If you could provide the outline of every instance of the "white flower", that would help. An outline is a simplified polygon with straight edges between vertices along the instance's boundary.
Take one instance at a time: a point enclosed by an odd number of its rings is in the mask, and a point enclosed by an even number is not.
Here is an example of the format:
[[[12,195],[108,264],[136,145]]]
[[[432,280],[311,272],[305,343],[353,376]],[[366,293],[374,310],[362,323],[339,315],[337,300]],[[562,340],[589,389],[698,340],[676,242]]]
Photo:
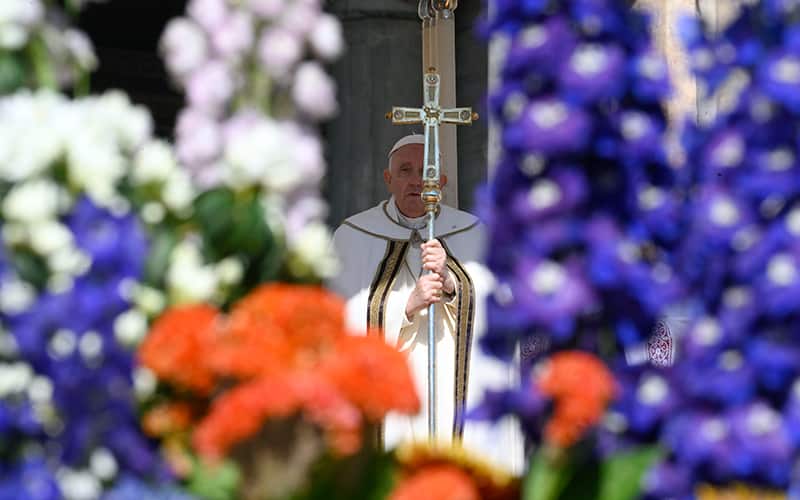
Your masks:
[[[280,192],[289,191],[302,182],[303,176],[294,159],[293,143],[287,135],[288,129],[269,119],[263,119],[248,130],[242,131],[231,138],[225,149],[224,177],[227,184],[235,188],[261,184],[273,190]]]
[[[202,29],[194,22],[185,18],[176,18],[169,22],[160,41],[159,47],[164,56],[166,64],[170,71],[177,76],[182,77],[200,66],[206,59],[208,55],[208,42]]]
[[[48,256],[47,261],[48,266],[53,273],[65,275],[79,276],[88,271],[92,263],[91,258],[86,254],[73,246],[69,245],[64,247]]]
[[[326,61],[330,61],[334,60],[340,56],[344,48],[344,43],[341,24],[335,16],[328,14],[323,14],[317,20],[309,36],[309,41],[312,48],[317,56]]]
[[[6,196],[2,206],[3,212],[6,218],[23,222],[33,223],[50,219],[55,217],[58,209],[59,189],[57,185],[51,181],[42,179],[28,181],[14,186]]]
[[[95,500],[99,498],[102,492],[102,486],[100,480],[88,471],[83,471],[73,470],[66,467],[60,467],[56,475],[58,485],[66,500]]]
[[[0,48],[10,49],[12,50],[22,48],[28,40],[29,34],[26,29],[19,25],[15,24],[8,24],[0,26]]]
[[[313,222],[305,227],[301,232],[295,244],[291,250],[305,265],[313,271],[316,276],[323,278],[329,278],[333,276],[338,272],[339,264],[334,252],[330,233],[324,224],[317,222]]]
[[[20,393],[25,390],[33,379],[33,370],[29,365],[23,362],[17,362],[9,364],[0,364],[0,398],[4,398],[10,395]]]
[[[77,337],[73,331],[66,329],[58,329],[52,336],[48,344],[48,354],[55,359],[62,359],[70,356],[76,349],[78,342]]]
[[[120,91],[110,91],[97,98],[87,98],[87,119],[93,120],[101,126],[113,132],[120,148],[131,152],[140,147],[152,135],[152,120],[145,107],[132,105],[126,94]]]
[[[152,201],[154,202],[149,202],[144,205],[141,210],[141,215],[144,221],[150,224],[156,224],[160,223],[163,219],[166,213],[164,206],[160,202]]]
[[[1,324],[0,326],[0,356],[9,357],[15,357],[18,353],[18,346],[16,341],[13,335],[3,329]]]
[[[235,285],[239,283],[243,277],[244,267],[240,260],[234,257],[229,257],[219,262],[216,267],[216,272],[220,283],[227,285]]]
[[[29,230],[29,239],[31,247],[40,255],[47,256],[63,249],[71,247],[73,242],[73,236],[71,231],[65,225],[53,220],[47,220],[32,225]]]
[[[146,399],[154,393],[157,385],[157,380],[154,374],[149,369],[142,367],[137,367],[133,373],[134,391],[139,399]]]
[[[184,240],[176,246],[171,255],[171,261],[166,280],[173,303],[189,303],[210,301],[218,291],[218,278],[212,267],[204,265],[199,249],[191,240]]]
[[[6,314],[17,314],[25,311],[33,304],[36,299],[36,289],[30,284],[24,281],[14,278],[0,281],[0,311]]]
[[[116,317],[113,326],[115,337],[120,344],[131,347],[138,345],[144,337],[147,332],[147,318],[142,312],[136,309],[131,309]]]
[[[118,464],[113,454],[105,448],[100,447],[94,450],[90,457],[90,469],[94,475],[103,480],[110,480],[118,473]]]
[[[78,347],[81,354],[85,360],[94,360],[103,353],[103,339],[96,331],[87,331],[81,336]]]
[[[140,310],[151,316],[157,315],[166,307],[167,303],[166,299],[163,293],[157,289],[141,285],[134,285],[132,292],[132,301],[136,306]]]
[[[32,402],[41,404],[48,403],[51,401],[53,393],[53,385],[50,379],[44,376],[36,375],[32,380],[27,389],[28,396]]]
[[[83,32],[73,29],[67,29],[63,35],[63,40],[66,48],[72,57],[77,63],[80,68],[86,71],[90,71],[95,69],[98,62],[91,41]]]
[[[68,146],[68,177],[70,182],[82,189],[99,205],[109,208],[116,195],[116,184],[124,176],[126,164],[125,159],[107,134],[98,130],[77,134],[70,139]]]
[[[28,40],[29,34],[29,30],[43,19],[44,14],[44,10],[40,0],[6,0],[0,3],[0,48],[11,49],[20,49]]]
[[[52,165],[63,152],[64,136],[62,124],[68,114],[69,105],[64,97],[50,91],[41,91],[33,94],[25,90],[10,97],[0,100],[0,178],[15,182],[23,181],[40,173]]]
[[[188,174],[183,170],[176,169],[171,173],[163,187],[162,196],[164,202],[167,207],[174,212],[179,213],[183,212],[190,208],[195,195],[192,183]]]
[[[145,144],[137,153],[134,159],[133,168],[131,176],[132,181],[136,184],[156,183],[165,181],[178,166],[170,144],[162,140],[153,140]]]

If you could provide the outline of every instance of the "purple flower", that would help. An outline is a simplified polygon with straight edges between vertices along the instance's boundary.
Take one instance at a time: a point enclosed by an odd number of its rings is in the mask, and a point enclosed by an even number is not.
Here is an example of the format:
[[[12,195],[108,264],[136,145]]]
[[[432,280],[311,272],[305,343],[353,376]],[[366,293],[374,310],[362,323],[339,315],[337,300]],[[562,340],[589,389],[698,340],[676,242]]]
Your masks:
[[[528,191],[519,191],[513,196],[511,209],[515,216],[519,218],[521,222],[533,222],[557,215],[567,213],[578,208],[582,203],[587,193],[587,181],[579,170],[572,168],[562,168],[554,169],[550,175],[536,178]]]
[[[618,98],[625,89],[624,85],[625,80],[621,77],[625,70],[624,52],[621,48],[613,45],[605,44],[586,43],[577,45],[565,64],[561,68],[559,79],[562,86],[561,89],[568,101],[589,102],[604,99]]]
[[[800,86],[800,56],[796,53],[789,53],[780,51],[770,55],[761,67],[758,75],[760,84],[767,94],[793,111],[800,112],[800,97],[797,91]]]
[[[529,103],[524,110],[521,117],[510,127],[506,129],[503,138],[504,146],[512,150],[524,149],[533,152],[548,154],[556,154],[574,151],[583,147],[587,142],[591,128],[589,119],[585,112],[562,101],[554,98],[546,98]]]
[[[595,306],[596,299],[590,286],[585,280],[580,262],[574,260],[563,263],[550,260],[521,259],[517,266],[515,276],[511,286],[516,302],[516,306],[521,308],[521,312],[531,323],[549,330],[556,339],[565,340],[570,336],[576,316],[589,311]]]
[[[503,72],[509,75],[520,75],[533,76],[530,68],[537,68],[536,73],[554,74],[561,62],[567,58],[575,44],[575,36],[572,32],[568,22],[563,16],[548,17],[542,24],[533,24],[518,31],[515,35],[507,56]]]
[[[636,55],[630,62],[630,71],[633,81],[633,86],[632,91],[637,98],[645,102],[657,102],[669,96],[671,88],[669,80],[669,76],[666,64],[662,57],[654,51],[648,49]]]
[[[642,488],[645,498],[651,499],[674,498],[692,498],[694,494],[693,481],[693,475],[690,469],[679,464],[667,462],[661,462],[648,470],[643,479],[642,484]]]

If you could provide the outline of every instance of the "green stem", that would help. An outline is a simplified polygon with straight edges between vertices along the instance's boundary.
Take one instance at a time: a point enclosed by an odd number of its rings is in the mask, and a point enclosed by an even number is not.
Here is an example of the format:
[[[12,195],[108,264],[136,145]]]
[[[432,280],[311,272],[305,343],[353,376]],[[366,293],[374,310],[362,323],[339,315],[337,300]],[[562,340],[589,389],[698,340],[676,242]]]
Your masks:
[[[79,71],[74,85],[74,92],[73,90],[74,97],[83,97],[88,96],[91,90],[91,75],[89,71]]]
[[[58,82],[54,67],[51,63],[47,48],[44,41],[40,36],[32,39],[28,47],[28,52],[34,71],[36,81],[39,87],[46,88],[53,90],[58,90]]]

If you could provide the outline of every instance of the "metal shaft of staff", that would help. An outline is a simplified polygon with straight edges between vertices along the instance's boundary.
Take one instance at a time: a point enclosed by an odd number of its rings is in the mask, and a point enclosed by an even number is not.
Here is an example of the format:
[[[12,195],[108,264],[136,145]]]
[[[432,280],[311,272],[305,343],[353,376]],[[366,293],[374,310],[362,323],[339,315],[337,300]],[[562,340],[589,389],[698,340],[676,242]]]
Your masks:
[[[433,240],[435,236],[434,225],[442,195],[440,181],[441,155],[439,141],[439,124],[470,125],[479,117],[468,107],[442,108],[440,104],[440,76],[438,72],[439,33],[438,16],[452,21],[453,13],[458,4],[458,0],[419,0],[418,10],[419,16],[422,20],[424,73],[423,80],[423,106],[419,108],[393,106],[392,111],[386,114],[386,118],[399,125],[423,124],[425,128],[425,137],[423,185],[422,196],[428,218],[428,241]],[[436,340],[434,304],[428,307],[428,427],[429,441],[434,442],[437,438],[437,417]]]
[[[434,442],[436,438],[436,379],[436,346],[435,323],[435,313],[434,304],[428,305],[428,429],[429,441]],[[428,241],[433,240],[435,234],[434,229],[435,213],[431,210],[428,214]]]

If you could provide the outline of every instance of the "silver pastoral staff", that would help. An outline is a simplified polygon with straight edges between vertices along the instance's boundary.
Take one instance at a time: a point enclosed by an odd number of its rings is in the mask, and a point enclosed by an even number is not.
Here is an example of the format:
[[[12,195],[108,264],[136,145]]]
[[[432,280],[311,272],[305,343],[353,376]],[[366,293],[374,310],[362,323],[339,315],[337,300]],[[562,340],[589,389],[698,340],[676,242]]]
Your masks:
[[[420,0],[418,11],[423,23],[423,52],[433,54],[431,65],[423,77],[423,108],[393,107],[391,113],[386,114],[395,125],[424,124],[425,128],[424,165],[422,197],[428,218],[428,241],[435,238],[435,218],[441,199],[440,172],[439,124],[469,125],[479,117],[468,107],[442,109],[439,104],[440,78],[436,68],[435,52],[430,46],[437,38],[435,31],[438,18],[450,19],[457,5],[456,0]],[[429,304],[428,311],[428,431],[430,441],[436,440],[436,345],[434,304]],[[425,35],[434,32],[431,37]]]

